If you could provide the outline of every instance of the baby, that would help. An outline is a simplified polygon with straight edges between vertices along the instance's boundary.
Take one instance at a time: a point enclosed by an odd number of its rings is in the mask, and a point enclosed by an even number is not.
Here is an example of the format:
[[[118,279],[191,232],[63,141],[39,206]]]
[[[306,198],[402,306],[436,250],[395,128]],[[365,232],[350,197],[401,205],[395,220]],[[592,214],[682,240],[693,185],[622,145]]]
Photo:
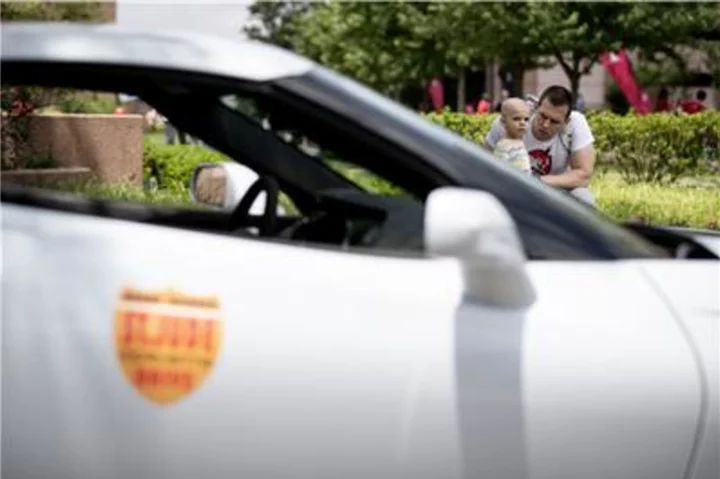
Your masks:
[[[523,137],[526,132],[529,125],[530,113],[529,103],[520,98],[509,98],[501,104],[501,122],[504,128],[505,133],[505,137],[498,141],[493,153],[499,159],[529,174],[532,174],[530,158],[528,152],[523,143]]]

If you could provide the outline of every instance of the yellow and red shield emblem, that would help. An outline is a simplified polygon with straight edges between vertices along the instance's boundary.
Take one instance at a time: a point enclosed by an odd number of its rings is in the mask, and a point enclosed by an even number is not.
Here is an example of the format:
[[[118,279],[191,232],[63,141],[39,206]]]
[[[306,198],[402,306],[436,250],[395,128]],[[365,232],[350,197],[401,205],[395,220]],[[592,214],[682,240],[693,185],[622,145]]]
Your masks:
[[[122,293],[115,317],[115,338],[116,352],[125,377],[143,397],[158,405],[167,405],[187,397],[204,383],[216,362],[223,338],[223,326],[219,301],[214,297],[191,296],[174,291],[143,291],[127,288]]]

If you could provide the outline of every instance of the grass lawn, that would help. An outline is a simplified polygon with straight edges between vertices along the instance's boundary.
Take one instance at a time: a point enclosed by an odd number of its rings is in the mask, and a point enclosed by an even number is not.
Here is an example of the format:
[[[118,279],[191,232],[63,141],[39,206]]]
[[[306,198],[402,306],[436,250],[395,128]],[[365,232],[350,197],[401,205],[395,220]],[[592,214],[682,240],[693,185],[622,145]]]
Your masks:
[[[590,186],[596,195],[598,208],[616,221],[626,221],[630,219],[641,219],[656,225],[689,226],[713,229],[718,229],[720,221],[720,176],[684,180],[680,185],[666,186],[647,184],[628,184],[623,181],[618,173],[611,172],[597,174]]]
[[[190,196],[189,189],[181,190],[157,189],[159,190],[146,190],[141,187],[134,185],[114,185],[102,184],[91,182],[69,182],[53,188],[63,191],[76,194],[91,198],[123,201],[166,205],[201,206],[193,203]]]

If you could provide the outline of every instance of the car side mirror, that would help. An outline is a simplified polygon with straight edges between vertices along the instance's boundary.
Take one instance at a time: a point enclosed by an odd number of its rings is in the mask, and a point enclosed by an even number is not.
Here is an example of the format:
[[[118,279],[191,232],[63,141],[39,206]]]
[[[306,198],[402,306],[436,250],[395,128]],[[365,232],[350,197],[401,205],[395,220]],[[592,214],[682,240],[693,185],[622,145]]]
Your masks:
[[[530,306],[536,299],[535,289],[526,271],[526,256],[515,224],[505,207],[491,194],[476,190],[453,187],[442,187],[431,192],[425,206],[424,238],[426,249],[431,255],[455,257],[461,262],[466,296],[483,303],[499,307],[518,308]]]
[[[220,208],[229,211],[233,211],[247,192],[251,185],[257,181],[259,177],[254,171],[240,164],[232,162],[206,163],[196,167],[190,180],[190,191],[191,197],[194,202]],[[254,215],[262,215],[265,207],[265,193],[263,192],[256,199],[250,209],[250,213]],[[285,210],[278,205],[278,215],[285,215]]]

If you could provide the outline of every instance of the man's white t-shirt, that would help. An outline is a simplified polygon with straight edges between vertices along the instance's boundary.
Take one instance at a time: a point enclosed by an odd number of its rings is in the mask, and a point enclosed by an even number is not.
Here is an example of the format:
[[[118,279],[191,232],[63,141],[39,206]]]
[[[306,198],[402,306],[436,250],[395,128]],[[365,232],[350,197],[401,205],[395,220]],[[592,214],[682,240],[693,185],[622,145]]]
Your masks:
[[[546,141],[540,141],[535,138],[530,126],[523,137],[523,142],[530,156],[533,172],[538,175],[559,174],[568,171],[569,151],[575,152],[586,147],[594,142],[594,138],[586,118],[583,114],[577,111],[572,111],[567,126],[558,134]],[[498,116],[486,137],[486,144],[494,150],[499,140],[505,137],[504,128]],[[530,120],[531,125],[534,119]]]

